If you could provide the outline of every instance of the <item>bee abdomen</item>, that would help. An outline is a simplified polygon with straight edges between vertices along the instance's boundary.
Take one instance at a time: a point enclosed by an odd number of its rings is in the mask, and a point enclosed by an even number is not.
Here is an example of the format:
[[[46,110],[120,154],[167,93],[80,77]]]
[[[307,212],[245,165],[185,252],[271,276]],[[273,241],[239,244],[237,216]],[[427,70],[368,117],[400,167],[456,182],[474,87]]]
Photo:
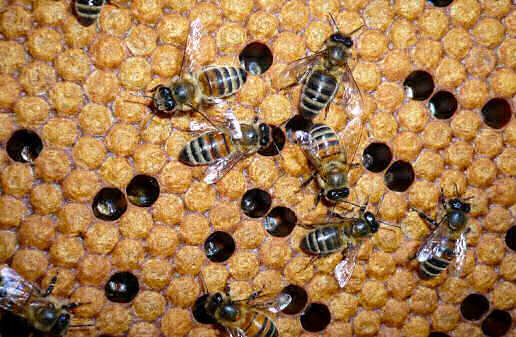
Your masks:
[[[233,150],[230,138],[225,134],[221,132],[208,132],[188,142],[182,150],[179,156],[180,161],[189,165],[206,165],[211,163],[218,159],[228,156]]]
[[[322,159],[335,155],[340,153],[341,149],[339,140],[338,136],[333,129],[326,125],[322,124],[316,124],[311,127],[310,133],[312,140],[316,142],[316,146],[318,153],[319,158]]]
[[[219,66],[215,67],[209,67],[203,70],[198,76],[198,80],[203,94],[208,97],[223,97],[231,95],[238,91],[246,81],[247,75],[243,68],[230,66]]]
[[[338,87],[338,83],[336,79],[333,75],[319,71],[314,71],[307,80],[303,87],[300,102],[300,112],[302,116],[308,119],[312,119],[319,114],[319,112],[325,108],[331,101],[335,95]]]
[[[421,278],[426,279],[430,279],[436,277],[446,269],[450,262],[451,261],[441,257],[435,256],[431,256],[429,259],[419,264],[419,273]]]
[[[89,25],[94,23],[100,15],[101,9],[104,3],[104,0],[74,0],[74,8],[79,20],[82,24]]]
[[[274,323],[270,318],[263,314],[256,311],[252,311],[251,315],[247,320],[247,325],[241,328],[245,332],[245,336],[254,337],[278,337],[278,332],[276,327]]]
[[[337,251],[341,249],[343,245],[339,229],[336,227],[329,226],[331,227],[323,227],[312,231],[305,236],[301,242],[301,249],[309,254],[316,255],[327,255]]]

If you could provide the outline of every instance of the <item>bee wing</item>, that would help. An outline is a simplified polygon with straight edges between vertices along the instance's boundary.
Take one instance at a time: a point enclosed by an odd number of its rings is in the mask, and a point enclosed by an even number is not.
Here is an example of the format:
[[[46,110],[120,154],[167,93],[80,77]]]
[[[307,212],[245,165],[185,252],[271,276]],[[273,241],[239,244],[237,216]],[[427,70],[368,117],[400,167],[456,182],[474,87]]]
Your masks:
[[[295,131],[295,142],[307,153],[308,157],[314,166],[318,168],[319,158],[320,160],[317,142],[314,141],[310,133],[302,130]]]
[[[39,289],[29,282],[24,279],[14,270],[4,266],[0,271],[0,309],[1,309],[13,312],[19,312],[27,302],[34,291],[39,291]]]
[[[228,127],[231,132],[232,137],[235,139],[241,139],[242,137],[242,132],[241,128],[240,123],[237,118],[234,114],[232,110],[233,109],[229,109],[224,112],[224,117],[228,124]]]
[[[217,160],[212,164],[208,166],[204,180],[205,183],[209,184],[213,184],[220,180],[226,174],[232,169],[234,165],[244,157],[243,153],[238,151],[231,154],[224,158],[221,158]]]
[[[361,92],[354,78],[351,70],[348,64],[346,62],[345,66],[345,70],[340,80],[340,82],[344,89],[344,94],[341,103],[346,111],[356,118],[361,116],[364,112],[364,108],[363,97]]]
[[[467,246],[466,231],[465,231],[461,233],[461,234],[455,245],[454,254],[456,256],[455,267],[455,274],[458,278],[460,276],[464,267],[467,248]]]
[[[346,255],[342,261],[336,266],[334,270],[334,274],[341,288],[344,288],[351,277],[353,271],[356,264],[357,257],[359,250],[359,245],[350,244],[346,251]]]
[[[247,337],[245,333],[240,329],[237,329],[225,327],[225,328],[227,332],[229,337]]]
[[[427,239],[424,244],[420,247],[416,256],[419,263],[423,262],[427,260],[438,250],[441,245],[443,235],[442,230],[440,226],[435,229]]]
[[[283,89],[293,85],[293,84],[302,82],[305,76],[316,62],[317,62],[321,54],[325,52],[325,50],[323,50],[313,54],[299,59],[292,62],[288,64],[284,70],[282,70],[278,76],[278,88]]]
[[[181,76],[185,72],[194,72],[201,67],[197,64],[195,54],[201,50],[202,27],[202,23],[200,19],[194,19],[190,24],[189,29],[189,33],[187,39],[183,56],[182,64],[180,72]]]

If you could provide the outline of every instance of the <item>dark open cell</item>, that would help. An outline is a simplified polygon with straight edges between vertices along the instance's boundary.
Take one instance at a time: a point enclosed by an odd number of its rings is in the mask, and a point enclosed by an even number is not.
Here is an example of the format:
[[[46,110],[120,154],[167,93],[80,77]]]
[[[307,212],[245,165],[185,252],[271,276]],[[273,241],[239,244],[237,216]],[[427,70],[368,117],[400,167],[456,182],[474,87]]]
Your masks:
[[[425,100],[431,95],[435,87],[434,82],[432,76],[428,72],[420,70],[416,70],[409,74],[405,80],[403,84],[405,88],[406,93],[409,98],[420,101]]]
[[[138,280],[135,275],[130,272],[117,272],[111,276],[105,286],[105,294],[108,299],[112,302],[123,303],[129,303],[135,298],[139,291],[139,284]]]
[[[445,7],[452,3],[454,1],[452,0],[427,0],[435,6],[438,7]]]
[[[410,163],[400,160],[393,163],[387,170],[385,174],[384,179],[386,185],[390,190],[399,192],[403,192],[407,190],[413,182],[415,178],[414,171]]]
[[[192,307],[192,313],[196,321],[202,324],[215,324],[216,320],[206,312],[205,308],[205,304],[209,295],[210,294],[204,294],[196,299],[196,300]]]
[[[281,293],[290,295],[292,301],[281,311],[285,314],[292,315],[300,313],[305,307],[308,301],[308,297],[307,293],[304,288],[296,285],[291,284],[282,289]]]
[[[511,119],[512,115],[512,111],[510,103],[506,100],[502,98],[493,98],[486,103],[483,107],[481,111],[484,121],[488,126],[495,129],[499,129],[503,127],[508,124]]]
[[[486,297],[480,294],[470,294],[462,301],[460,309],[463,317],[467,320],[475,321],[480,319],[489,309],[489,302]]]
[[[246,191],[242,198],[241,203],[241,208],[247,216],[254,218],[258,218],[264,216],[268,211],[270,207],[272,202],[270,194],[267,192],[257,188]]]
[[[514,251],[516,251],[516,226],[512,226],[506,233],[505,240],[507,246]]]
[[[457,100],[453,94],[447,91],[439,91],[433,95],[428,104],[430,110],[434,116],[439,119],[447,119],[453,116],[456,111],[458,107],[458,103]]]
[[[235,250],[235,242],[231,235],[225,232],[221,231],[217,231],[208,236],[204,244],[205,253],[208,258],[209,259],[214,262],[223,262],[231,257]]]
[[[14,132],[11,136],[7,142],[6,146],[6,150],[9,156],[15,161],[25,163],[32,163],[39,155],[43,148],[43,144],[41,139],[38,134],[30,130],[25,129],[21,129]]]
[[[240,53],[239,58],[241,64],[247,72],[253,75],[259,75],[265,72],[269,69],[273,62],[273,56],[271,51],[269,47],[262,43],[258,42],[254,42],[247,45]]]
[[[102,188],[97,194],[94,199],[92,205],[93,212],[96,217],[103,220],[109,221],[113,221],[119,219],[123,215],[127,208],[127,201],[123,193],[119,189],[115,188]]]
[[[510,330],[512,323],[511,313],[501,310],[495,309],[483,320],[481,327],[484,334],[490,337],[496,337],[503,336]]]
[[[29,324],[27,320],[8,311],[3,311],[0,321],[0,336],[5,337],[27,337],[31,336],[35,331]]]
[[[130,181],[126,189],[127,196],[130,202],[136,206],[145,207],[151,206],[158,198],[160,193],[160,189],[158,181],[153,177],[145,175],[137,175]]]
[[[314,123],[310,120],[309,120],[298,114],[294,116],[286,123],[285,128],[287,134],[287,138],[288,138],[290,142],[295,143],[296,141],[295,136],[295,132],[298,131],[304,131],[308,132]]]
[[[319,303],[311,303],[303,313],[300,318],[301,325],[306,331],[313,332],[318,332],[324,330],[331,321],[331,315],[329,310],[327,306],[323,304]]]
[[[449,335],[445,333],[441,332],[431,332],[428,337],[449,337]]]
[[[382,143],[372,143],[364,149],[362,158],[362,162],[365,168],[372,172],[380,172],[386,169],[390,163],[393,157],[390,148],[386,144]]]
[[[280,206],[272,209],[267,215],[264,220],[264,227],[267,231],[267,232],[273,236],[279,237],[283,237],[287,236],[291,233],[295,226],[297,222],[297,217],[295,213],[290,209],[286,207]]]
[[[273,125],[268,125],[270,126],[271,130],[273,141],[269,146],[262,148],[258,151],[259,154],[265,156],[273,156],[278,155],[283,148],[284,148],[285,142],[286,140],[285,135],[282,129],[278,127]]]

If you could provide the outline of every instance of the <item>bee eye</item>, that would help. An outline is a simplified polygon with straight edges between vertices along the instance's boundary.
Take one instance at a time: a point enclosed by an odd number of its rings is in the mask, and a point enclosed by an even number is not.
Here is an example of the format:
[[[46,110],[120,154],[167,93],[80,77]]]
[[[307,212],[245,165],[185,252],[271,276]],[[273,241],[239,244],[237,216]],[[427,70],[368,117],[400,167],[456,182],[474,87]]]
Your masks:
[[[471,207],[470,204],[469,204],[466,203],[462,205],[462,209],[465,213],[469,213],[471,211]]]
[[[336,189],[328,191],[327,196],[326,194],[327,199],[334,201],[339,201],[337,200],[343,199],[349,196],[349,188],[344,188],[340,189]]]
[[[349,37],[345,37],[344,41],[344,45],[349,48],[351,48],[353,46],[353,42],[351,38]]]

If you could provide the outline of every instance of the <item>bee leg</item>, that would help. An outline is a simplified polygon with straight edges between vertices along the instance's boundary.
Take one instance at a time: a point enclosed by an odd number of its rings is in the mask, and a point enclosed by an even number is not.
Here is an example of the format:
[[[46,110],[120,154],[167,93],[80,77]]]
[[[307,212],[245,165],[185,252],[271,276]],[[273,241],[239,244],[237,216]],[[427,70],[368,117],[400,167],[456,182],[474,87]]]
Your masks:
[[[43,292],[42,297],[48,297],[53,291],[55,287],[55,285],[57,281],[57,275],[55,275],[51,280],[48,287],[44,293]]]
[[[230,290],[230,286],[231,285],[227,284],[226,285],[224,288],[224,293],[228,296],[230,296],[231,288]]]
[[[411,207],[411,210],[417,212],[418,216],[427,222],[434,228],[438,227],[439,224],[438,224],[436,220],[432,219],[431,217],[427,215],[423,212],[413,207]]]
[[[301,184],[301,188],[305,188],[315,177],[317,173],[314,172],[310,177]]]
[[[321,189],[316,198],[316,200],[314,206],[317,207],[317,206],[320,202],[324,194],[324,191]]]

